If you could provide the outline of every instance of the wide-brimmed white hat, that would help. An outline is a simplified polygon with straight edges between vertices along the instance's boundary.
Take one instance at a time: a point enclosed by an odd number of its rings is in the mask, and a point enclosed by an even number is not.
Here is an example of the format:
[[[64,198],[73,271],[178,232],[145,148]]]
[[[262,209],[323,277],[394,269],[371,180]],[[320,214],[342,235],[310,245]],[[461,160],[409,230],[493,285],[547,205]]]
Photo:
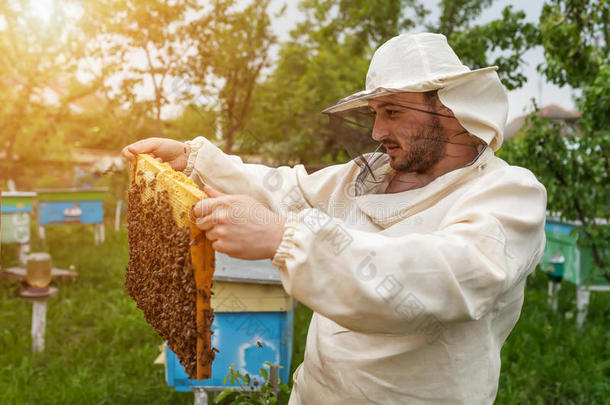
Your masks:
[[[484,141],[495,151],[501,146],[508,112],[508,99],[504,88],[496,72],[496,66],[473,70],[463,65],[448,43],[445,35],[430,33],[401,34],[391,39],[378,48],[371,61],[366,79],[366,89],[346,97],[322,112],[330,114],[368,105],[366,100],[397,92],[424,92],[437,90],[440,101],[453,111],[454,115],[466,130]]]

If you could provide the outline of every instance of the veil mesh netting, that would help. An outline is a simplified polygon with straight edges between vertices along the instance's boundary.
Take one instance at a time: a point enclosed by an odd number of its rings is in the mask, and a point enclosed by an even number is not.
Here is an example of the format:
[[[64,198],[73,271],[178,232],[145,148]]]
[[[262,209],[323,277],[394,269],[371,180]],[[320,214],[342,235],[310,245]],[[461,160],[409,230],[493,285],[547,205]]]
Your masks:
[[[354,195],[358,196],[377,192],[379,185],[387,181],[387,176],[396,171],[422,171],[433,161],[448,155],[446,145],[451,144],[469,148],[477,148],[477,156],[467,166],[473,163],[482,153],[486,146],[467,142],[456,140],[459,136],[469,132],[464,130],[451,134],[444,131],[441,122],[446,119],[455,119],[448,109],[448,113],[433,111],[433,104],[402,101],[382,104],[377,107],[377,112],[368,105],[344,111],[328,114],[330,127],[337,139],[360,169],[354,185]],[[390,158],[386,153],[387,149],[399,144],[399,140],[403,143],[410,143],[410,147],[403,161],[408,161],[408,165],[400,167],[401,162],[395,161],[392,170],[388,164]],[[372,136],[378,113],[382,119],[384,136],[377,142]],[[422,113],[427,115],[429,119],[422,119]],[[380,170],[384,166],[388,170]]]

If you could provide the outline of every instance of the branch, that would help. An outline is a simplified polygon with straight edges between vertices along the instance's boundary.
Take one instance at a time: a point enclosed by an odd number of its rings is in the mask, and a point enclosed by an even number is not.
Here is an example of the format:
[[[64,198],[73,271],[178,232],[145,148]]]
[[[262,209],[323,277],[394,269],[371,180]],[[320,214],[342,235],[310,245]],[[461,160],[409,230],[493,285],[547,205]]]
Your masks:
[[[148,47],[148,41],[143,47],[145,52],[150,70],[150,73],[154,88],[155,92],[155,104],[156,110],[157,129],[159,130],[160,110],[160,97],[161,99],[159,88],[156,81],[154,70],[155,70],[152,61]]]

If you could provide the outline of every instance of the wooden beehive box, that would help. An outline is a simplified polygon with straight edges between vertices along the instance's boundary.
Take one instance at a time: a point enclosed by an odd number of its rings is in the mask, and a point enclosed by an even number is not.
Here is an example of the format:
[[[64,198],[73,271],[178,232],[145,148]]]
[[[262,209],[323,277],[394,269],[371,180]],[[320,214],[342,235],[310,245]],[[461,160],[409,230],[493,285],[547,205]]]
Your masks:
[[[174,171],[168,164],[160,162],[148,155],[140,154],[132,164],[128,206],[128,226],[130,257],[126,275],[126,290],[144,313],[146,319],[175,352],[190,378],[207,379],[211,377],[211,364],[214,357],[214,350],[211,346],[211,327],[213,320],[213,312],[210,304],[212,281],[214,270],[214,252],[204,233],[192,223],[192,206],[206,196],[193,181],[182,173]]]

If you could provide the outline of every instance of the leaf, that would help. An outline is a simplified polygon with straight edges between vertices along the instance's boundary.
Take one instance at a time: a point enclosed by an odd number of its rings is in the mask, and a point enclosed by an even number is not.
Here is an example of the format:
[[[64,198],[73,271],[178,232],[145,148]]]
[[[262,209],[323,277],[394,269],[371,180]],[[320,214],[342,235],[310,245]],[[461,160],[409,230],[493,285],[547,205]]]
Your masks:
[[[236,392],[236,390],[232,388],[222,391],[215,399],[215,403],[218,403],[224,399],[227,398],[235,392]]]

